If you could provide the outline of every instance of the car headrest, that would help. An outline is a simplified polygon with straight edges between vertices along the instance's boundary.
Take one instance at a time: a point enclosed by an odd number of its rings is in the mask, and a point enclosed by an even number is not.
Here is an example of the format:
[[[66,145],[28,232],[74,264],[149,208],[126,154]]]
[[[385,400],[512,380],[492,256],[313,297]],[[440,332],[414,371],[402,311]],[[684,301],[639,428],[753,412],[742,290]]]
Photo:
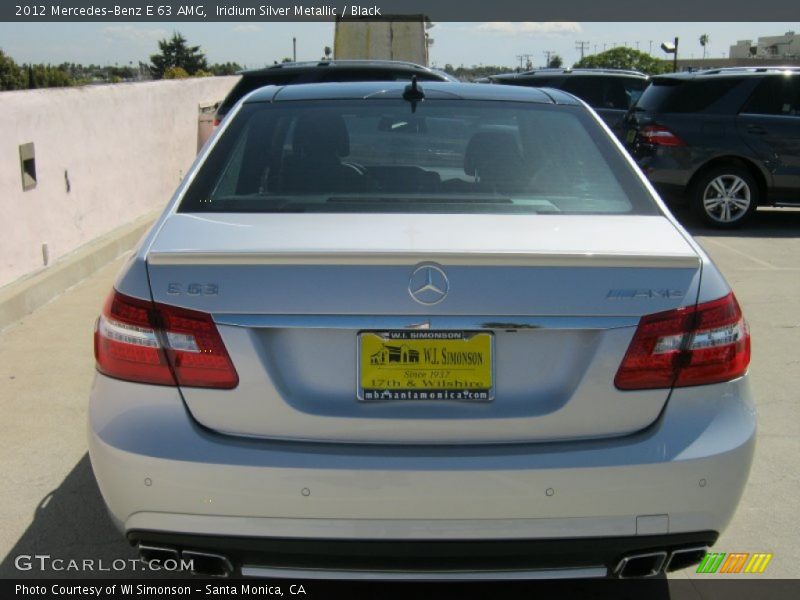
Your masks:
[[[306,156],[316,156],[341,157],[349,155],[349,136],[344,120],[341,115],[312,114],[299,117],[296,124],[293,139],[293,152]]]
[[[464,170],[467,175],[478,175],[483,179],[495,179],[524,167],[516,136],[512,132],[498,131],[479,131],[472,136],[467,146],[464,158]]]

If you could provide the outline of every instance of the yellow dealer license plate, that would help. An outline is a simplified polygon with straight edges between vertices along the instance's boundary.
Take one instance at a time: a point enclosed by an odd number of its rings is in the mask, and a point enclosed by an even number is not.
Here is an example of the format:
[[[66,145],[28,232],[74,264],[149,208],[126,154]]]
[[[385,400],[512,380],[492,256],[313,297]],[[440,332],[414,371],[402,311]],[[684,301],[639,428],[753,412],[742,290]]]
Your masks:
[[[403,330],[399,331],[372,331],[359,333],[358,382],[358,399],[364,401],[414,400],[430,401],[448,400],[471,401],[492,401],[494,396],[493,334],[488,332]]]

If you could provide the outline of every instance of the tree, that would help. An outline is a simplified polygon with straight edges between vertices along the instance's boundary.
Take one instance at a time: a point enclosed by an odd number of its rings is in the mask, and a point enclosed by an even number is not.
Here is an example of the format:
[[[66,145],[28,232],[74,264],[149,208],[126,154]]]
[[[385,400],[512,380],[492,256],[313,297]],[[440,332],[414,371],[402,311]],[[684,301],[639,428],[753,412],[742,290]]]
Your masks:
[[[206,71],[208,67],[205,55],[201,53],[199,46],[188,46],[187,41],[180,33],[175,32],[170,40],[165,39],[158,42],[160,53],[150,56],[151,63],[150,70],[155,79],[163,78],[168,68],[173,67],[182,69],[190,76],[202,70]]]
[[[700,36],[699,41],[703,49],[703,58],[707,57],[706,56],[706,47],[709,43],[709,36],[708,34],[704,34]]]
[[[227,62],[225,63],[217,63],[210,65],[209,70],[212,74],[216,76],[230,75],[234,75],[242,70],[242,66],[235,62]]]
[[[190,77],[186,70],[181,67],[175,66],[171,66],[166,69],[163,74],[163,79],[184,79]]]
[[[563,64],[563,60],[561,56],[557,54],[553,54],[550,59],[549,63],[547,65],[548,68],[560,68]]]
[[[26,84],[23,86],[31,89],[38,88],[61,87],[66,87],[74,85],[75,81],[70,75],[69,71],[61,67],[57,67],[47,64],[24,64],[22,68],[25,75]]]
[[[26,79],[23,69],[17,65],[13,59],[5,54],[0,49],[0,91],[4,91],[22,89],[26,87]]]
[[[586,56],[575,64],[574,68],[607,68],[636,70],[650,75],[664,73],[671,70],[671,66],[665,61],[653,58],[649,54],[627,47],[616,47],[598,54]]]

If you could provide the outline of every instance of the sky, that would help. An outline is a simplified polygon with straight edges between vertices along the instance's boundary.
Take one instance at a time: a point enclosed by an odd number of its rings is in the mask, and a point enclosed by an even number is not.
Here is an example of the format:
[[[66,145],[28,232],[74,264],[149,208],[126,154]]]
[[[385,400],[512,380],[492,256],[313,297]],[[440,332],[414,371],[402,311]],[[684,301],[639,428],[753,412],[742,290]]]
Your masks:
[[[18,62],[71,63],[121,65],[149,60],[149,56],[157,51],[157,41],[179,30],[191,45],[199,45],[211,63],[236,62],[249,68],[259,67],[292,55],[292,37],[297,37],[297,60],[317,60],[323,55],[324,45],[333,46],[333,23],[300,22],[296,23],[85,23],[0,23],[0,48]],[[698,38],[706,33],[710,38],[706,56],[715,57],[727,56],[730,45],[741,39],[756,40],[759,36],[780,35],[790,30],[800,33],[800,23],[601,23],[593,22],[460,23],[437,23],[429,32],[434,41],[431,51],[431,65],[442,67],[447,63],[468,66],[477,65],[520,66],[519,56],[529,54],[533,66],[543,66],[547,52],[558,53],[569,66],[581,57],[575,43],[583,40],[586,53],[600,52],[616,45],[628,45],[661,58],[667,57],[660,49],[661,42],[680,37],[679,54],[681,58],[699,58],[704,54]]]

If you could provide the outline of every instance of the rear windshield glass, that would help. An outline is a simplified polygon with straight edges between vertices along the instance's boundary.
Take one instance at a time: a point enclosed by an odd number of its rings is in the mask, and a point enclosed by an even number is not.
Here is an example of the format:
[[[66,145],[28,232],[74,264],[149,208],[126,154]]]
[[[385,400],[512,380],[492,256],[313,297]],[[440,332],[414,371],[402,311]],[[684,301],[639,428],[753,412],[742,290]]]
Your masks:
[[[630,164],[586,110],[572,106],[540,105],[514,102],[427,100],[417,104],[414,112],[409,101],[385,100],[336,100],[246,104],[235,117],[197,173],[180,206],[182,212],[377,212],[657,214],[657,209]]]
[[[655,80],[643,93],[636,104],[639,109],[650,112],[681,113],[700,112],[708,109],[735,87],[741,83],[742,79],[728,78],[726,79],[706,79],[684,80],[671,79]]]

